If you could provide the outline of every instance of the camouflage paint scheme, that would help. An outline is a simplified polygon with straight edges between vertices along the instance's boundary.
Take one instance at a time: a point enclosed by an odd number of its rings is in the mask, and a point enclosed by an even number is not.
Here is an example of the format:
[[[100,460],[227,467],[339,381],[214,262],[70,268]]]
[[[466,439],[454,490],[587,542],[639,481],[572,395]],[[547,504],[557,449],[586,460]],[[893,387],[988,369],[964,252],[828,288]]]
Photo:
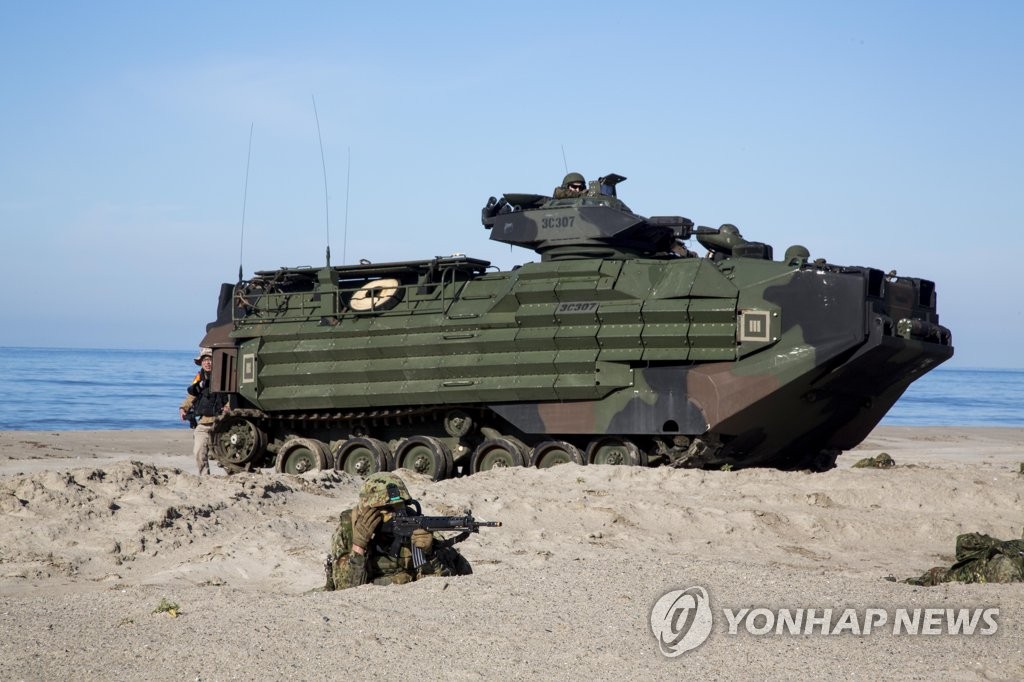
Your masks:
[[[811,259],[803,247],[791,247],[783,260],[774,260],[771,246],[745,240],[733,225],[707,229],[679,216],[645,217],[633,213],[615,194],[622,176],[612,174],[592,183],[585,195],[565,200],[521,193],[490,200],[481,215],[491,239],[536,250],[542,259],[501,273],[487,262],[458,255],[424,261],[262,271],[246,282],[222,287],[218,316],[202,343],[215,348],[214,381],[232,396],[233,417],[219,420],[220,461],[236,466],[289,465],[291,449],[307,455],[304,466],[350,468],[348,447],[371,469],[422,463],[435,478],[508,464],[529,463],[537,445],[556,441],[565,452],[557,461],[576,461],[580,451],[592,462],[626,461],[684,466],[765,466],[828,469],[839,452],[858,445],[913,380],[953,355],[950,332],[939,324],[934,283],[865,267],[846,267]],[[680,245],[694,236],[710,253],[698,259]],[[508,456],[487,456],[500,438]],[[296,445],[291,441],[304,437],[323,445]],[[405,443],[414,435],[427,443]]]

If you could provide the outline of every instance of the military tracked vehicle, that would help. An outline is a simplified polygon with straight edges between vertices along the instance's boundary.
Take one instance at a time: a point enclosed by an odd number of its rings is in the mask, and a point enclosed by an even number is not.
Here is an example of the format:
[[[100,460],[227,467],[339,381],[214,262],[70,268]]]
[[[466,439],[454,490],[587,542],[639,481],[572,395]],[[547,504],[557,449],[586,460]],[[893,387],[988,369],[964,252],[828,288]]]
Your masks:
[[[793,246],[777,261],[769,244],[745,240],[736,226],[700,227],[680,216],[643,217],[631,211],[616,195],[622,176],[612,174],[595,181],[580,196],[557,198],[534,194],[510,194],[488,200],[481,217],[490,239],[534,250],[541,259],[501,272],[486,261],[458,255],[425,260],[257,271],[249,280],[222,285],[217,316],[201,345],[214,348],[214,389],[229,394],[231,410],[218,418],[212,430],[214,454],[229,471],[272,466],[285,473],[332,468],[358,475],[405,467],[438,479],[506,466],[551,466],[559,463],[829,469],[839,453],[860,443],[913,381],[953,355],[950,332],[939,324],[934,283],[873,268],[812,261],[806,248]],[[700,258],[685,246],[692,238],[708,251]]]

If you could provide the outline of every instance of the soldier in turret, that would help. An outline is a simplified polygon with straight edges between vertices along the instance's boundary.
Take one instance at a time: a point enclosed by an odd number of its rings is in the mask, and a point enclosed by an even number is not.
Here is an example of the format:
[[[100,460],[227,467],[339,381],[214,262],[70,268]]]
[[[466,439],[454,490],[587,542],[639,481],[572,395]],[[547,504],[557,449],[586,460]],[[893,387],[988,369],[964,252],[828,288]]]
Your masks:
[[[553,195],[553,199],[575,198],[585,193],[587,189],[587,184],[583,175],[577,172],[570,172],[564,176],[563,180],[561,185],[555,188]]]

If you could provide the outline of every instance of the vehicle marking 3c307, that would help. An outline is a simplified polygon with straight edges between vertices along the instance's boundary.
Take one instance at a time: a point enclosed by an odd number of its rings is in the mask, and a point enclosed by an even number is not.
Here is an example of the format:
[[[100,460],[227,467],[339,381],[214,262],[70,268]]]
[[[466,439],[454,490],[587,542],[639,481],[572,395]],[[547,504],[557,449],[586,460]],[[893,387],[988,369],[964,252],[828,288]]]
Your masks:
[[[541,225],[542,229],[564,228],[573,227],[575,219],[575,216],[548,216],[541,219]]]
[[[599,305],[596,301],[585,301],[581,302],[566,302],[560,303],[556,310],[556,314],[577,313],[592,313],[597,312]]]

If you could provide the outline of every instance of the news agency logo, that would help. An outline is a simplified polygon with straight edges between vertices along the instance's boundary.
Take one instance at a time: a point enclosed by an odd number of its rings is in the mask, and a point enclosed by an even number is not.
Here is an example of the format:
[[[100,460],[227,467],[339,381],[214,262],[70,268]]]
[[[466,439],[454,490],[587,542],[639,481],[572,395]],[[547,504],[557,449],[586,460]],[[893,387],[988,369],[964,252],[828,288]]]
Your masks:
[[[736,636],[742,633],[754,637],[792,635],[805,636],[856,635],[926,636],[943,635],[951,636],[994,635],[999,629],[999,608],[901,608],[889,609],[779,608],[723,608],[721,612],[727,626],[725,635]],[[670,591],[656,601],[650,612],[650,626],[662,655],[672,659],[698,647],[709,638],[713,625],[713,616],[707,591],[703,587],[694,586],[683,590]]]
[[[701,645],[711,633],[713,621],[708,594],[703,587],[696,586],[681,590],[669,591],[654,604],[650,616],[651,629],[658,642],[660,651],[664,656],[674,658]]]

